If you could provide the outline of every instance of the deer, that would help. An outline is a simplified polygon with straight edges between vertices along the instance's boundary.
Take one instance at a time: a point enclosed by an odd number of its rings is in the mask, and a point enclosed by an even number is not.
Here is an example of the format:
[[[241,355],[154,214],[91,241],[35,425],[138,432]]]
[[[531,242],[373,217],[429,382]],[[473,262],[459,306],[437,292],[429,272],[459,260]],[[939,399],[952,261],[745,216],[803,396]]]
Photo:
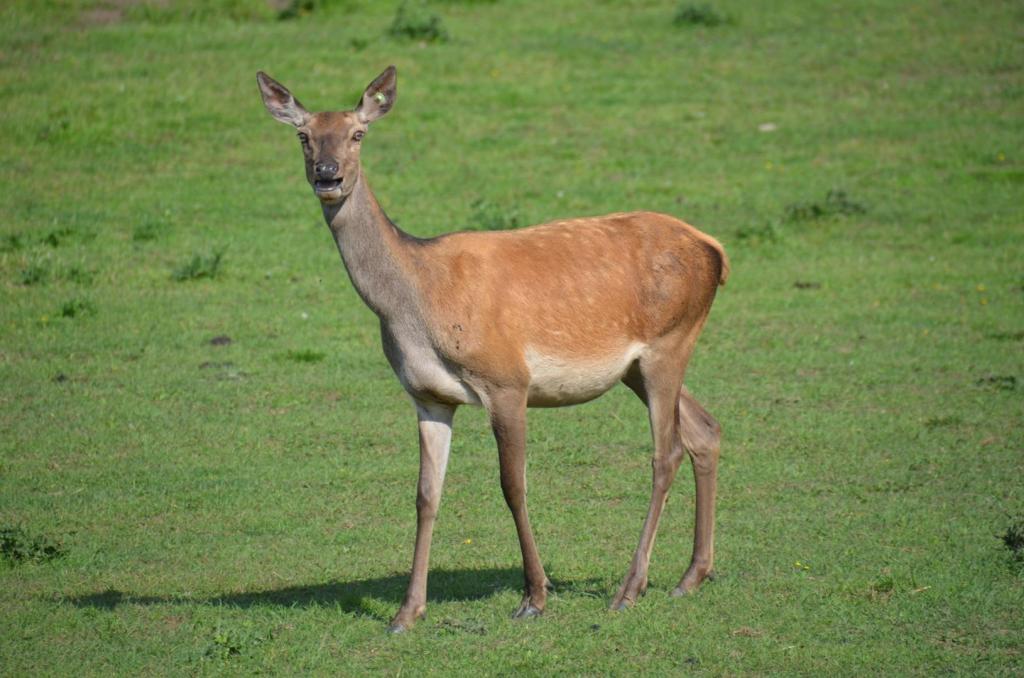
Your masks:
[[[464,231],[423,239],[405,233],[388,218],[370,188],[360,162],[361,145],[370,125],[388,113],[396,102],[397,70],[391,65],[369,84],[353,110],[310,112],[281,84],[260,70],[256,77],[264,105],[272,117],[297,129],[307,176],[355,291],[379,319],[383,353],[415,408],[418,423],[419,473],[416,497],[416,531],[409,587],[387,630],[405,632],[426,614],[429,553],[449,457],[455,411],[463,404],[485,409],[497,446],[501,489],[519,537],[525,584],[522,600],[512,617],[529,618],[544,614],[550,584],[540,557],[527,510],[526,458],[527,408],[570,406],[594,400],[622,381],[646,405],[653,442],[651,499],[638,544],[610,610],[631,608],[647,590],[650,558],[660,517],[679,466],[689,456],[695,477],[694,539],[691,561],[671,595],[688,595],[713,576],[715,503],[721,427],[682,383],[687,366],[719,286],[725,284],[731,268],[720,242],[677,218],[656,212],[633,212],[559,220],[526,228],[498,231]]]

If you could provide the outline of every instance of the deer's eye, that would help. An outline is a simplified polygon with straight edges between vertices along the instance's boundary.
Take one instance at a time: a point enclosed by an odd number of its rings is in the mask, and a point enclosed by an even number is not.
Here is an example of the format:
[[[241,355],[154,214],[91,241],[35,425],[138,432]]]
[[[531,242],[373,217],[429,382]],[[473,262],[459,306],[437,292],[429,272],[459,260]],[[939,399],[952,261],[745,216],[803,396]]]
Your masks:
[[[353,135],[352,140],[356,142],[358,142],[362,140],[364,136],[364,132],[360,130],[361,131],[356,131]]]
[[[301,132],[297,135],[301,143],[306,147],[309,143],[309,136],[306,134]]]

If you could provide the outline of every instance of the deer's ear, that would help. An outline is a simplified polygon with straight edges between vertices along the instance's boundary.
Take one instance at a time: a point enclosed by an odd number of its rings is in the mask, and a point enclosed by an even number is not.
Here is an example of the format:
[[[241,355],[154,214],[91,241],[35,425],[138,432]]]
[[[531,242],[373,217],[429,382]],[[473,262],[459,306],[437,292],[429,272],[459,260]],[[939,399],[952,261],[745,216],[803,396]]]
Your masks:
[[[266,74],[260,70],[257,74],[257,79],[265,106],[274,118],[284,123],[299,127],[305,124],[311,115],[286,88]]]
[[[397,85],[397,72],[395,66],[390,66],[377,77],[366,89],[355,111],[362,123],[370,123],[386,114],[392,107],[396,99]]]

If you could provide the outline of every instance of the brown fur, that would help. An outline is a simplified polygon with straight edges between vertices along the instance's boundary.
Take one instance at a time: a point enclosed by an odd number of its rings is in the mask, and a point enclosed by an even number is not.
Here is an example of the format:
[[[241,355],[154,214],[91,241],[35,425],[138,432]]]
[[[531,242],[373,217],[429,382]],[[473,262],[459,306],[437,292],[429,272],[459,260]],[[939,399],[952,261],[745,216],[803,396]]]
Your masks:
[[[727,270],[725,254],[717,241],[673,217],[646,211],[554,222],[517,231],[456,233],[430,242],[410,253],[412,269],[429,307],[426,314],[434,338],[445,357],[473,372],[509,379],[526,379],[522,351],[527,344],[570,359],[597,358],[621,349],[628,342],[652,343],[680,326],[693,326],[708,313],[717,286]]]
[[[380,319],[384,353],[416,405],[420,436],[420,475],[417,496],[417,532],[409,589],[390,629],[407,630],[425,611],[429,550],[450,448],[451,426],[456,406],[475,403],[487,409],[498,448],[501,487],[515,523],[523,558],[525,592],[515,617],[539,616],[545,609],[548,583],[529,522],[526,501],[525,452],[527,406],[567,406],[596,397],[621,380],[647,404],[654,446],[652,498],[631,566],[610,606],[616,610],[634,603],[646,588],[649,559],[668,490],[684,457],[692,459],[696,488],[694,547],[690,565],[673,593],[690,593],[712,572],[714,512],[720,427],[682,385],[687,365],[718,289],[729,276],[729,262],[717,240],[670,216],[646,211],[558,221],[516,231],[456,233],[425,241],[407,235],[386,218],[363,175],[359,160],[362,136],[370,123],[387,113],[395,102],[397,75],[392,66],[371,83],[353,112],[309,113],[284,87],[261,72],[257,77],[266,107],[275,118],[297,128],[302,143],[308,181],[317,195],[354,287]]]

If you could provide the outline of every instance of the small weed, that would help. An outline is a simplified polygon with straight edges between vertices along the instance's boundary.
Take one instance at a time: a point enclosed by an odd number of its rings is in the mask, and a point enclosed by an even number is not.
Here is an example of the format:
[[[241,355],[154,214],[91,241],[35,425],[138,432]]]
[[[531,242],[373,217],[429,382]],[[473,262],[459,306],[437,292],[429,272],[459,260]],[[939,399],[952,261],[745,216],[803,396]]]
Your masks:
[[[443,619],[436,624],[437,630],[439,635],[453,635],[466,633],[476,635],[487,635],[487,630],[486,626],[483,622],[475,621],[463,621],[448,619]]]
[[[708,4],[701,4],[683,3],[679,7],[673,20],[674,25],[679,26],[700,26],[713,27],[729,23],[729,17],[721,13]]]
[[[175,2],[165,2],[161,0],[148,0],[144,2],[125,3],[130,5],[125,14],[132,19],[159,25],[165,25],[180,22],[188,22],[203,23],[227,20],[238,22],[267,20],[273,18],[276,14],[270,4],[264,0],[230,0],[219,2],[206,2],[199,0],[179,0]]]
[[[47,122],[37,128],[36,137],[37,141],[45,141],[63,136],[70,128],[72,122],[67,118],[58,118]]]
[[[64,302],[58,312],[58,316],[66,318],[74,318],[95,313],[95,306],[88,300],[75,298]]]
[[[218,622],[210,633],[210,639],[202,653],[202,659],[217,659],[221,660],[250,653],[257,647],[273,639],[273,632],[257,628],[253,622],[247,620],[239,624],[228,624],[224,622]]]
[[[225,249],[215,250],[208,255],[194,254],[190,260],[173,271],[172,278],[179,282],[207,278],[214,279],[219,274]]]
[[[783,234],[778,224],[774,222],[768,222],[760,226],[745,226],[740,228],[735,234],[736,240],[750,244],[761,244],[776,243],[782,240]]]
[[[1024,341],[1024,331],[1018,331],[1016,332],[1000,332],[987,335],[987,338],[999,341]]]
[[[21,285],[28,286],[43,284],[49,279],[49,270],[43,263],[31,263],[19,271],[19,281]]]
[[[442,23],[441,17],[430,12],[422,0],[404,0],[397,10],[388,32],[392,37],[427,42],[445,42],[449,41],[449,35]]]
[[[280,20],[290,20],[299,18],[310,14],[317,9],[318,3],[314,0],[290,0],[278,11],[277,18]]]
[[[94,281],[96,272],[76,265],[67,269],[62,273],[62,277],[66,280],[81,285],[90,285]]]
[[[286,0],[283,2],[274,3],[278,8],[277,18],[280,20],[289,20],[301,18],[315,13],[341,6],[352,5],[352,0]]]
[[[362,51],[368,47],[371,42],[367,39],[357,37],[353,37],[349,40],[349,44],[352,49],[357,52]]]
[[[962,418],[955,416],[945,416],[941,417],[933,417],[926,420],[924,425],[927,430],[932,431],[941,428],[946,428],[960,426],[963,422]]]
[[[520,215],[514,210],[507,211],[481,197],[470,204],[473,211],[467,227],[471,230],[503,230],[516,228],[520,226],[522,222]]]
[[[2,527],[0,531],[0,558],[11,565],[26,562],[47,562],[64,556],[67,552],[62,543],[40,535],[32,536],[20,527]]]
[[[211,373],[215,379],[225,381],[234,381],[246,378],[248,374],[237,367],[233,361],[205,361],[198,366],[200,370],[211,370]]]
[[[833,189],[827,193],[823,202],[798,202],[785,206],[783,220],[787,222],[807,221],[836,216],[845,216],[866,213],[867,209],[863,204],[851,200],[843,190]]]
[[[308,349],[302,349],[304,350],[290,351],[286,354],[286,358],[295,362],[306,363],[313,363],[320,362],[326,358],[326,354],[322,352]]]
[[[133,228],[132,237],[133,241],[138,242],[149,242],[157,239],[163,229],[163,225],[156,219],[149,218],[139,223]]]
[[[17,251],[24,247],[24,243],[21,234],[8,234],[0,238],[0,253],[5,253]]]
[[[1000,537],[1005,547],[1010,551],[1011,563],[1014,569],[1024,574],[1024,517],[1019,517],[1009,525],[1003,535]]]
[[[56,229],[43,236],[40,242],[54,248],[59,247],[62,241],[74,233],[73,229],[65,227],[65,228]]]
[[[870,597],[874,599],[881,599],[886,600],[894,593],[896,586],[895,580],[891,574],[883,573],[871,584],[870,591]]]
[[[982,386],[986,386],[997,390],[1010,391],[1015,390],[1017,385],[1017,380],[1015,376],[1011,375],[993,375],[978,379],[975,385]]]
[[[231,361],[205,361],[199,365],[199,369],[231,369],[235,367],[235,363]]]
[[[1024,559],[1024,518],[1019,518],[1011,524],[1001,538],[1005,545],[1017,559]]]

